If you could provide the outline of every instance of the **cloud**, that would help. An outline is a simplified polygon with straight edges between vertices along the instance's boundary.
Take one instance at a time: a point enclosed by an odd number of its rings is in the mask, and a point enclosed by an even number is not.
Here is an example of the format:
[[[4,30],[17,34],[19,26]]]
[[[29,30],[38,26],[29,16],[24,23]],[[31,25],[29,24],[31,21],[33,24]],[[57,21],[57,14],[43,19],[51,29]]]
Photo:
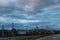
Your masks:
[[[33,6],[26,5],[24,8],[25,13],[26,12],[33,11],[33,9],[34,11]]]
[[[1,22],[13,23],[31,23],[36,22],[40,22],[40,20],[32,20],[20,19],[9,18],[7,17],[8,18],[4,17],[0,17],[1,20],[0,21]]]
[[[47,5],[47,3],[49,4],[48,2],[52,2],[47,0],[5,0],[5,1],[3,0],[2,1],[0,0],[0,3],[2,7],[2,5],[10,8],[12,6],[14,9],[11,8],[11,10],[9,10],[11,12],[16,9],[16,12],[18,10],[23,12],[37,12],[40,7],[43,8],[43,5],[45,7]],[[5,9],[2,11],[7,10]],[[47,2],[46,1],[47,1]],[[12,11],[11,10],[12,10]]]
[[[54,4],[56,5],[51,5],[45,8],[45,10],[52,10],[60,8],[60,5],[58,4]]]
[[[3,6],[8,5],[9,2],[10,4],[9,0],[5,0],[4,2],[4,0],[0,0],[0,5],[5,5]]]
[[[14,22],[12,23],[27,23],[25,24],[30,23],[36,22],[34,23],[41,22],[51,22],[49,24],[51,25],[56,24],[56,25],[60,24],[59,21],[60,23],[59,19],[60,21],[60,0],[0,0],[0,20],[1,18],[0,22],[5,22],[10,23]]]

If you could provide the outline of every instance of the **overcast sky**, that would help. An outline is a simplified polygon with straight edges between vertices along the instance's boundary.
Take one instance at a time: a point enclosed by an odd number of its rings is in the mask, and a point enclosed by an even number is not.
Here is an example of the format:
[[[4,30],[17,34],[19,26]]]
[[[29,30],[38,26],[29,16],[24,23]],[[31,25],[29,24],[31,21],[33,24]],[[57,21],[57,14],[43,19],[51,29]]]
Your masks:
[[[45,22],[49,22],[47,24],[52,25],[57,25],[52,27],[51,26],[48,28],[59,29],[60,27],[60,0],[0,0],[0,22],[3,23],[17,23],[26,24],[23,26],[27,26],[29,22],[30,23],[37,23],[44,22],[46,25],[46,23]],[[32,26],[32,28],[33,28],[33,27]]]

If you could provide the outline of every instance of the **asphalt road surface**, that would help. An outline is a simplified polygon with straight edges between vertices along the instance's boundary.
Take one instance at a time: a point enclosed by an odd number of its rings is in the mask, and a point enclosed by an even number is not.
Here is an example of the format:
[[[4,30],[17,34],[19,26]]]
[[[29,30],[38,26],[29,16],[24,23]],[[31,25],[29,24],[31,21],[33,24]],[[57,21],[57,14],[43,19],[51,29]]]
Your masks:
[[[19,38],[22,38],[23,36],[19,37],[6,37],[0,38],[0,40],[15,40]]]
[[[60,34],[56,34],[58,35],[53,35],[45,37],[38,39],[35,40],[60,40]]]
[[[0,40],[15,40],[17,39],[11,38],[0,38]]]
[[[19,36],[17,37],[1,37],[0,40],[15,40],[20,38],[24,38],[26,36]]]

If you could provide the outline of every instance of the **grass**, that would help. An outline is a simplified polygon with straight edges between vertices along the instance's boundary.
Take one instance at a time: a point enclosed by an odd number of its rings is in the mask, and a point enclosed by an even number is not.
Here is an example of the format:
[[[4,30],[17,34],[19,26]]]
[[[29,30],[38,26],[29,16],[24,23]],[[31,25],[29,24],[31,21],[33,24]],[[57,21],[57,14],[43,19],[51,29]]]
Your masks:
[[[21,38],[15,39],[18,40],[33,40],[43,37],[48,35],[45,34],[44,35],[40,35],[30,36],[26,36]]]

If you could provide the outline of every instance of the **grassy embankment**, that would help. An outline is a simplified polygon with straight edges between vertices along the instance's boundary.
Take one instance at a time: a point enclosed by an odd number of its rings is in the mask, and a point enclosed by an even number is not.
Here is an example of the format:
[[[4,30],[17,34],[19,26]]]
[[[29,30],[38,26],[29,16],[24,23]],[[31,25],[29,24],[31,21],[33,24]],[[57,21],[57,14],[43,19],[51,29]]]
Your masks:
[[[49,36],[46,34],[42,35],[38,35],[32,36],[26,36],[21,38],[15,39],[18,40],[34,40],[42,37]],[[51,33],[51,35],[52,35],[52,34]]]

